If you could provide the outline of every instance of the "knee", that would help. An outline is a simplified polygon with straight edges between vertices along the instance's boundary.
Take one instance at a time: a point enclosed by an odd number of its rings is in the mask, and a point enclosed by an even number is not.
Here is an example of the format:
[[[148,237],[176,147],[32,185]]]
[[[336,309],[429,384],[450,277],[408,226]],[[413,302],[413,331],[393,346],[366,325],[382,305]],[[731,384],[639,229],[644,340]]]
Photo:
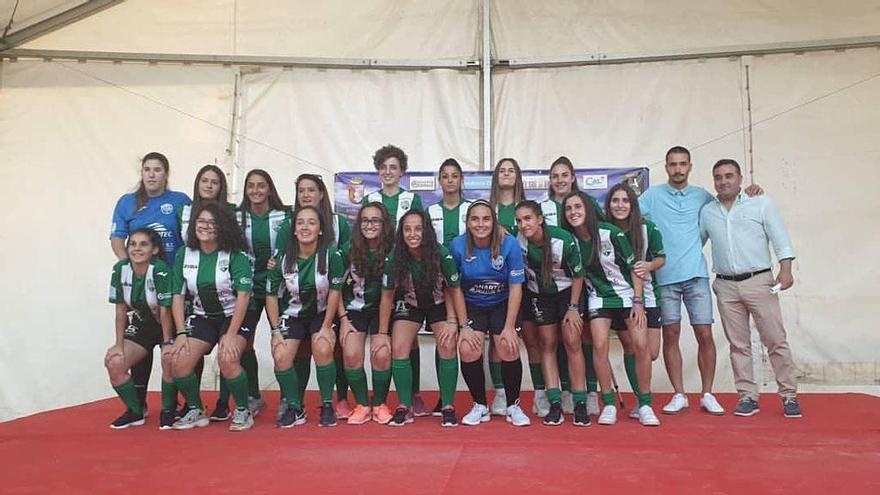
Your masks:
[[[386,347],[371,354],[371,364],[374,369],[384,370],[390,368],[391,360],[391,353]]]
[[[316,361],[325,361],[332,360],[334,351],[334,345],[326,340],[321,339],[312,343],[312,353]]]
[[[362,366],[363,362],[363,357],[362,353],[353,348],[348,348],[343,350],[342,355],[345,368],[352,369],[358,368]]]
[[[123,374],[127,371],[124,357],[117,355],[111,357],[105,361],[105,366],[110,376],[115,376]]]
[[[711,330],[706,331],[700,331],[696,333],[696,339],[699,346],[710,346],[714,347],[714,339]]]
[[[465,346],[463,346],[459,351],[460,360],[464,363],[474,362],[480,359],[483,354],[478,351],[476,351]]]
[[[232,358],[224,356],[221,356],[219,362],[220,370],[222,375],[228,378],[234,377],[241,368],[239,359]]]
[[[453,341],[439,345],[438,346],[438,353],[444,356],[454,356],[456,353],[456,339],[449,339]]]

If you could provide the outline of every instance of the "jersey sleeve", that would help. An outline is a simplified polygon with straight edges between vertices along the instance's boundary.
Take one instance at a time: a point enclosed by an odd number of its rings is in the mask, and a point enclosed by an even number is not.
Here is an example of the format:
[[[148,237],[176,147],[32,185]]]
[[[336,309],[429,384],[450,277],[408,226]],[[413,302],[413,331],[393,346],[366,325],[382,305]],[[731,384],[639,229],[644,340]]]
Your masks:
[[[509,269],[509,273],[508,284],[521,284],[525,283],[524,261],[521,249],[516,241],[509,235],[504,235],[504,255],[507,261]]]
[[[266,283],[266,295],[280,298],[283,292],[282,288],[284,284],[283,277],[283,272],[282,272],[285,261],[285,257],[282,251],[276,259],[275,267],[268,271]]]
[[[125,303],[121,282],[121,271],[123,264],[127,261],[123,260],[118,262],[114,265],[112,270],[108,294],[108,301],[113,304]]]
[[[614,227],[611,231],[611,241],[615,251],[615,258],[619,266],[624,266],[631,271],[635,262],[635,258],[631,244],[623,231]]]
[[[184,278],[183,275],[183,267],[186,247],[181,247],[176,254],[174,266],[172,273],[172,282],[171,286],[172,294],[176,294],[185,295],[186,291]]]
[[[129,233],[128,221],[128,217],[134,207],[129,200],[132,195],[123,195],[117,202],[113,212],[110,238],[120,238],[124,239],[128,237]]]
[[[232,287],[237,292],[251,292],[253,288],[253,272],[249,258],[244,252],[236,252],[231,254],[230,259],[230,272],[232,279]]]
[[[461,282],[458,268],[453,257],[447,249],[441,245],[440,247],[441,261],[441,269],[449,287],[458,288]]]
[[[563,258],[570,271],[572,278],[584,277],[584,269],[579,247],[573,236],[569,235],[564,238]]]
[[[347,220],[346,217],[340,214],[335,214],[338,223],[339,233],[339,239],[336,240],[338,246],[344,246],[350,241],[352,233],[351,234],[351,229]]]
[[[386,258],[384,265],[382,281],[382,288],[385,290],[394,290],[395,286],[394,284],[392,268],[393,262],[393,254],[389,254]]]
[[[329,255],[330,289],[333,290],[341,290],[347,273],[347,267],[344,261],[342,252],[334,248]]]
[[[172,276],[171,271],[166,263],[162,260],[157,258],[153,262],[153,278],[157,295],[158,303],[161,306],[170,307],[172,304]]]
[[[645,221],[647,237],[646,241],[647,243],[647,257],[649,261],[657,258],[666,256],[663,246],[662,235],[660,231],[653,222]]]

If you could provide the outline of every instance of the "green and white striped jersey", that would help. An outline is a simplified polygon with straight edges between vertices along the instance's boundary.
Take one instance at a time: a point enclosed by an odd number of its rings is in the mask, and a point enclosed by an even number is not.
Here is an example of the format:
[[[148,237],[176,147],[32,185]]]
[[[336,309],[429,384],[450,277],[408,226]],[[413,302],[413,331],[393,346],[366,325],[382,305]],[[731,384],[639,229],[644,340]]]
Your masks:
[[[567,222],[564,221],[564,213],[563,204],[550,197],[540,202],[540,203],[545,223],[555,226],[567,226]],[[596,199],[591,195],[587,194],[591,201],[593,207],[597,214],[597,216],[600,221],[604,219],[604,212]]]
[[[393,196],[386,196],[382,190],[375,191],[365,196],[362,202],[362,206],[372,202],[382,202],[394,223],[395,230],[400,220],[409,209],[422,210],[422,204],[420,196],[416,193],[401,188],[399,192]]]
[[[209,254],[183,246],[178,252],[175,261],[172,290],[173,294],[190,295],[193,301],[192,312],[197,315],[215,318],[233,316],[238,291],[239,292],[251,292],[253,285],[253,273],[248,255],[241,251],[231,252],[217,250]]]
[[[424,262],[414,259],[409,267],[410,275],[406,287],[397,287],[395,299],[399,299],[403,294],[403,300],[411,306],[418,308],[426,308],[431,305],[441,304],[445,301],[444,290],[445,286],[456,288],[460,286],[460,275],[453,257],[445,246],[439,245],[441,260],[441,271],[444,278],[436,283],[432,291],[427,291],[423,289],[416,290],[415,287],[420,286],[424,272]],[[393,252],[386,258],[382,286],[384,290],[395,290],[393,275],[394,254]]]
[[[461,198],[459,204],[455,207],[451,209],[447,209],[442,202],[437,203],[430,206],[427,211],[437,236],[438,241],[448,248],[452,240],[466,231],[466,212],[471,202]]]
[[[528,290],[534,293],[555,294],[570,288],[572,284],[572,279],[584,276],[581,253],[572,234],[559,227],[548,225],[546,227],[550,239],[544,239],[545,245],[548,241],[551,250],[553,266],[552,271],[552,279],[548,285],[544,283],[541,276],[544,256],[542,247],[529,242],[521,232],[516,236],[526,262],[525,267]]]
[[[285,270],[286,261],[285,256],[281,256],[277,261],[275,268],[269,271],[266,289],[268,294],[272,294],[278,297],[280,310],[283,315],[300,318],[307,317],[312,317],[326,310],[330,290],[341,290],[346,273],[346,267],[341,255],[333,244],[327,250],[327,268],[325,274],[318,271],[317,252],[306,258],[298,258],[296,263],[291,272]]]
[[[506,229],[509,234],[516,237],[516,223],[515,216],[516,204],[512,203],[508,205],[499,204],[496,205],[496,212],[498,223]]]
[[[634,291],[632,285],[631,270],[636,260],[630,244],[624,232],[614,225],[600,221],[598,225],[598,231],[600,240],[599,251],[599,259],[590,260],[586,268],[586,273],[588,288],[588,309],[621,308],[631,308]],[[592,241],[578,240],[579,246],[585,263],[591,257]]]
[[[378,310],[381,297],[382,283],[382,272],[378,270],[378,259],[376,251],[368,251],[366,265],[377,270],[373,275],[362,276],[357,273],[350,258],[350,245],[345,245],[339,250],[344,262],[348,268],[348,275],[345,280],[342,290],[343,303],[346,310],[369,312]]]
[[[336,213],[333,220],[334,236],[334,243],[338,246],[343,246],[351,241],[351,229],[345,216]]]
[[[111,277],[109,292],[109,302],[115,304],[124,304],[131,310],[136,311],[138,316],[142,319],[152,319],[159,323],[159,306],[171,307],[172,298],[172,279],[171,272],[166,263],[158,257],[153,257],[143,277],[136,276],[129,260],[125,259],[118,262],[114,265]]]
[[[247,212],[246,225],[243,232],[249,248],[249,255],[253,263],[252,267],[254,272],[253,297],[257,299],[264,299],[266,294],[267,262],[273,255],[285,252],[290,235],[291,227],[291,213],[286,210],[272,210],[262,215],[257,215],[251,212]],[[239,209],[236,213],[237,225],[241,225],[242,213]]]
[[[186,243],[188,230],[192,215],[193,209],[193,205],[182,205],[178,210],[178,224],[180,227],[180,234],[184,244]],[[237,206],[232,203],[227,203],[230,212],[235,214]]]
[[[654,223],[648,220],[643,220],[642,224],[643,246],[642,260],[649,262],[661,257],[665,258],[665,252],[663,246],[661,232]],[[659,307],[660,295],[660,285],[653,283],[653,272],[647,272],[644,281],[644,297],[645,307],[651,308],[655,307]]]

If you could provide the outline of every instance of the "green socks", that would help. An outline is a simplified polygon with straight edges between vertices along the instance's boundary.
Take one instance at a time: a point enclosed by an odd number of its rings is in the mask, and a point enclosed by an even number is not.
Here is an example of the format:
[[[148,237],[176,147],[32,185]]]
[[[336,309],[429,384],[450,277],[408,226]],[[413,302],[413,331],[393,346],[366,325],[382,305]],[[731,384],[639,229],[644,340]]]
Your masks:
[[[457,356],[449,359],[439,358],[438,368],[439,368],[438,380],[441,398],[441,402],[443,406],[452,405],[454,401],[458,378],[458,361]]]
[[[408,408],[412,407],[412,396],[413,382],[412,365],[410,359],[392,359],[392,374],[393,378],[399,398],[400,403],[404,406]]]
[[[364,406],[368,406],[368,387],[366,374],[363,367],[355,369],[345,369],[344,371],[347,381],[353,392],[357,404]]]
[[[240,363],[246,374],[248,386],[248,396],[255,398],[261,398],[258,375],[258,363],[255,351],[252,347],[249,349],[245,350],[241,357]]]
[[[417,344],[410,354],[411,369],[412,383],[412,393],[415,394],[420,393],[420,350]]]
[[[568,360],[567,353],[564,346],[560,343],[557,348],[557,361],[561,387],[565,391],[571,391],[570,384],[570,378],[568,366]]]
[[[639,395],[640,389],[638,384],[638,380],[636,368],[636,358],[634,354],[625,354],[623,355],[626,374],[634,394]]]
[[[298,380],[297,384],[298,388],[297,392],[300,400],[304,400],[304,394],[308,384],[311,373],[310,355],[306,353],[305,357],[294,359],[293,368],[294,369]]]
[[[534,390],[543,390],[545,386],[541,363],[529,363],[529,368],[530,374],[533,384]]]
[[[186,402],[190,408],[197,408],[201,410],[204,407],[200,397],[198,380],[195,374],[192,372],[189,376],[174,379],[175,384],[186,400]]]
[[[300,387],[298,381],[298,374],[294,367],[284,370],[275,370],[275,375],[281,390],[282,397],[292,406],[296,409],[302,409],[302,402],[303,398],[300,394]]]
[[[616,405],[615,400],[615,392],[611,391],[612,392],[603,392],[602,395],[602,399],[603,403],[605,406],[612,405],[612,406]]]
[[[504,388],[502,375],[501,368],[501,362],[496,362],[490,361],[489,366],[490,374],[494,389],[498,390]]]
[[[585,402],[587,401],[587,393],[586,389],[581,391],[572,391],[573,399],[574,404]]]
[[[116,392],[129,410],[130,411],[136,414],[143,415],[143,408],[137,394],[133,380],[129,376],[129,380],[118,386],[113,387]]]
[[[333,390],[336,379],[336,366],[335,361],[331,360],[327,365],[316,365],[316,372],[322,403],[332,403]]]
[[[168,382],[161,380],[161,387],[162,410],[169,411],[173,411],[177,405],[177,389],[173,381]]]
[[[646,405],[651,407],[652,403],[652,393],[648,392],[648,393],[637,393],[639,407]]]
[[[585,365],[587,389],[588,392],[598,392],[598,381],[594,366],[593,357],[593,348],[592,344],[582,344],[582,348],[585,358]]]
[[[230,392],[226,378],[225,379],[221,374],[220,379],[218,401],[225,404],[228,404]]]
[[[561,392],[560,388],[552,388],[547,390],[547,396],[548,400],[551,404],[554,403],[561,403]]]
[[[377,406],[385,403],[387,399],[387,395],[390,387],[392,377],[392,373],[391,369],[380,370],[372,369],[373,397],[373,405]]]
[[[226,381],[230,391],[235,400],[238,409],[246,409],[248,406],[248,383],[247,374],[242,370],[237,377],[227,378]]]

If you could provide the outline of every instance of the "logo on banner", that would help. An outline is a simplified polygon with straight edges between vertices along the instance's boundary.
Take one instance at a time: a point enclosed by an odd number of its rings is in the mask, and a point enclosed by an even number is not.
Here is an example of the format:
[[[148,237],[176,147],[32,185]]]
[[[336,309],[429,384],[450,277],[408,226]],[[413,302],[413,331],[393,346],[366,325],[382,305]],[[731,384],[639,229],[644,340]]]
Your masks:
[[[601,175],[587,175],[583,176],[583,189],[590,190],[603,190],[608,188],[608,177],[605,173]]]
[[[549,177],[545,176],[531,176],[523,175],[522,179],[524,189],[547,189],[549,185]]]
[[[360,204],[364,196],[365,192],[365,187],[363,179],[360,177],[355,177],[350,180],[348,187],[348,195],[349,201],[353,204]]]
[[[432,191],[436,189],[436,181],[434,176],[430,176],[422,177],[414,176],[410,178],[409,185],[409,189],[415,191]]]

